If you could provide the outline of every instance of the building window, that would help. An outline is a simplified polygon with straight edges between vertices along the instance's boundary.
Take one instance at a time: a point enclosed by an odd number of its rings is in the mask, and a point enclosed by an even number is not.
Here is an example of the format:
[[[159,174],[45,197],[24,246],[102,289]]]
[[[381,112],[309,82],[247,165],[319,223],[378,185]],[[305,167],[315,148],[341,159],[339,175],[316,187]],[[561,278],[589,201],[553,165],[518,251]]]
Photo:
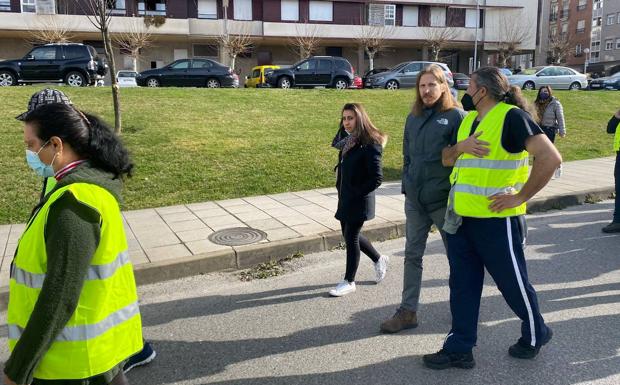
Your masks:
[[[581,44],[577,44],[575,48],[575,56],[580,56],[582,53],[582,46]]]
[[[551,27],[550,31],[550,35],[551,37],[555,37],[557,34],[557,26],[552,26],[554,27]]]
[[[577,27],[576,32],[581,33],[583,33],[585,30],[585,20],[579,20],[577,23]]]
[[[446,8],[444,7],[431,7],[431,26],[434,27],[445,27],[446,25]]]
[[[286,21],[299,21],[299,0],[281,0],[281,20]]]
[[[416,6],[404,6],[403,9],[403,26],[408,26],[413,27],[418,26],[418,20],[419,14],[418,7]]]
[[[614,14],[611,14],[607,15],[607,25],[613,25],[615,21],[616,17],[616,15]]]
[[[613,49],[613,45],[614,43],[613,39],[607,39],[605,42],[605,49],[606,51],[611,50]]]
[[[11,11],[11,1],[9,0],[0,0],[0,11]]]
[[[617,24],[620,24],[620,11],[617,16]]]
[[[616,39],[616,47],[614,48],[619,49],[620,49],[620,38],[618,39]]]
[[[332,2],[328,1],[315,1],[311,0],[309,6],[309,19],[313,21],[333,21],[333,6]]]
[[[600,17],[598,17],[593,19],[593,27],[597,26],[601,26],[602,24],[602,18]]]
[[[561,33],[563,34],[567,34],[568,30],[568,23],[563,23],[561,27]]]
[[[465,20],[465,27],[468,28],[476,28],[476,9],[466,9]],[[479,17],[480,17],[479,21],[480,21],[478,28],[481,28],[482,18],[482,12]]]
[[[577,7],[577,10],[582,10],[586,9],[587,1],[588,0],[579,0]]]
[[[600,9],[602,8],[602,4],[600,0],[594,0],[593,7],[594,10]]]
[[[217,0],[198,0],[198,18],[203,19],[217,19]]]
[[[236,20],[252,20],[252,0],[233,0],[234,18]]]
[[[193,56],[196,57],[200,57],[217,58],[219,55],[219,49],[218,45],[198,44],[194,44],[193,47]]]
[[[395,26],[395,22],[396,6],[393,4],[386,4],[384,8],[384,13],[385,17],[384,22],[386,26]]]
[[[151,16],[166,16],[166,5],[165,0],[147,0],[138,2],[138,14],[142,16],[146,15]]]
[[[551,5],[550,17],[550,21],[556,21],[558,17],[558,4],[556,3]]]
[[[36,13],[36,5],[35,0],[22,0],[21,3],[21,12],[24,13]]]
[[[596,52],[600,51],[600,47],[601,43],[600,41],[593,41],[591,44],[591,50],[592,52]]]

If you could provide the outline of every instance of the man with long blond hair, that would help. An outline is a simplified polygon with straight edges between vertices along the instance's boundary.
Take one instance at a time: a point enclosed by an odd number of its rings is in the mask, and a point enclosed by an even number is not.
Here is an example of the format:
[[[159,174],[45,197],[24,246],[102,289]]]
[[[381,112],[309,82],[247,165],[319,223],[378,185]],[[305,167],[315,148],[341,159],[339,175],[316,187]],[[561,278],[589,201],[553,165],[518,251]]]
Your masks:
[[[404,329],[415,328],[418,324],[417,314],[422,278],[422,261],[426,246],[428,234],[433,224],[442,230],[450,186],[449,178],[452,169],[442,165],[441,157],[442,149],[451,143],[465,114],[451,94],[448,83],[440,66],[430,65],[421,71],[417,78],[416,98],[411,112],[406,121],[403,146],[404,163],[402,181],[402,191],[405,195],[406,231],[405,260],[402,301],[394,316],[381,324],[381,331],[387,333],[395,333]],[[441,235],[445,246],[445,234],[440,230]]]

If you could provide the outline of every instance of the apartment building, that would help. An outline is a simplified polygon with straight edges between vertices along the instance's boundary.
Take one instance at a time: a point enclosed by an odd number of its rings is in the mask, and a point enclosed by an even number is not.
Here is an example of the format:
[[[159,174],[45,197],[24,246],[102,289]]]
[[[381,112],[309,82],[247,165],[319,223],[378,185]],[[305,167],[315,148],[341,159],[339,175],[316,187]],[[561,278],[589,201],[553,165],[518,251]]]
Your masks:
[[[600,3],[597,14],[601,19],[600,32],[597,36],[599,40],[595,40],[593,35],[592,48],[592,54],[597,53],[596,58],[593,54],[592,59],[592,63],[598,63],[598,67],[607,74],[615,73],[620,71],[620,1],[608,0],[601,0],[597,3]]]
[[[547,53],[546,58],[539,55],[536,64],[543,65],[557,62],[558,58],[552,51],[558,46],[565,44],[561,62],[563,64],[583,72],[586,56],[584,49],[590,47],[593,31],[596,25],[596,19],[593,19],[593,3],[598,0],[544,0],[544,15],[548,15],[548,23],[542,18],[541,34],[544,40],[541,45]]]
[[[389,67],[403,61],[432,59],[427,40],[439,30],[450,29],[450,38],[440,52],[440,58],[456,72],[470,72],[473,64],[474,42],[478,42],[477,56],[480,65],[494,64],[497,51],[507,40],[514,39],[507,25],[517,25],[533,31],[537,30],[538,0],[375,0],[371,2],[358,0],[109,0],[113,15],[110,31],[113,35],[130,30],[132,25],[146,17],[156,17],[162,25],[151,28],[154,40],[152,46],[143,50],[138,64],[139,70],[163,66],[177,59],[191,57],[210,57],[226,63],[227,59],[223,49],[219,46],[217,37],[225,33],[250,35],[254,42],[251,50],[237,59],[236,70],[243,75],[247,74],[252,66],[259,64],[291,64],[299,59],[291,48],[291,40],[312,31],[321,39],[315,54],[344,56],[351,62],[359,74],[368,68],[368,59],[357,41],[367,24],[380,25],[389,30],[385,44],[386,49],[375,57],[375,67]],[[71,27],[73,41],[89,43],[101,50],[100,36],[85,15],[84,2],[77,0],[0,0],[0,58],[14,58],[26,53],[31,46],[28,42],[29,31],[42,28],[51,17],[59,24]],[[521,53],[533,53],[536,47],[536,32],[518,36]],[[130,68],[132,60],[120,51],[115,53],[118,68]]]

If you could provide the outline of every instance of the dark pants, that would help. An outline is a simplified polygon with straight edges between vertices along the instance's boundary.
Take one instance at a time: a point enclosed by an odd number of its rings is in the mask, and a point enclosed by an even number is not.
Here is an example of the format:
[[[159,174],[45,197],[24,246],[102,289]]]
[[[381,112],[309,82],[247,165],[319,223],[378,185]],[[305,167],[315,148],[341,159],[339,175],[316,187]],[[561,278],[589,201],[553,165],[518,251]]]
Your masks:
[[[613,218],[613,222],[620,223],[620,151],[618,151],[616,157],[615,165],[614,169],[615,189],[615,206]]]
[[[447,234],[450,275],[449,281],[450,293],[450,305],[452,316],[452,328],[444,343],[444,349],[449,352],[468,353],[476,345],[479,310],[483,285],[485,268],[491,275],[508,305],[521,320],[521,342],[538,347],[547,339],[548,329],[539,310],[536,293],[528,280],[524,254],[521,242],[522,236],[517,217],[503,218],[473,218],[465,217],[456,234]]]
[[[543,131],[547,136],[552,143],[554,143],[556,135],[556,131],[555,127],[551,127],[546,126],[542,127],[541,127]]]
[[[130,385],[126,378],[122,370],[115,376],[111,382],[107,381],[103,375],[100,375],[80,380],[42,380],[37,378],[33,379],[32,385]]]
[[[348,222],[340,221],[341,225],[342,233],[345,239],[347,260],[345,278],[349,282],[354,282],[360,259],[360,250],[370,258],[375,263],[380,259],[380,255],[372,245],[369,240],[360,234],[364,222]]]

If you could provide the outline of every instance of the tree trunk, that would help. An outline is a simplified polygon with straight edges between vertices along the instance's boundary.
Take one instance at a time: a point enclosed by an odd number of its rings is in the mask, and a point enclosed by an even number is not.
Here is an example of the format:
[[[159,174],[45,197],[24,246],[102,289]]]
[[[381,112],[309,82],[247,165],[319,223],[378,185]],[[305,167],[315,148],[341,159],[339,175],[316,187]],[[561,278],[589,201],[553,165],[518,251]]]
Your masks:
[[[133,71],[138,72],[138,68],[137,65],[138,63],[139,49],[137,49],[132,52],[132,65]]]
[[[234,55],[230,55],[230,67],[233,72],[235,71],[235,67],[236,59],[237,55],[236,54]]]
[[[366,52],[369,59],[369,71],[372,71],[374,68],[374,57],[376,53],[376,52],[366,49]]]
[[[111,84],[115,117],[115,122],[114,131],[117,135],[121,133],[121,122],[120,91],[119,87],[117,83],[115,62],[114,57],[109,31],[106,27],[105,29],[102,29],[102,35],[104,42],[105,51],[107,58],[110,71]]]

